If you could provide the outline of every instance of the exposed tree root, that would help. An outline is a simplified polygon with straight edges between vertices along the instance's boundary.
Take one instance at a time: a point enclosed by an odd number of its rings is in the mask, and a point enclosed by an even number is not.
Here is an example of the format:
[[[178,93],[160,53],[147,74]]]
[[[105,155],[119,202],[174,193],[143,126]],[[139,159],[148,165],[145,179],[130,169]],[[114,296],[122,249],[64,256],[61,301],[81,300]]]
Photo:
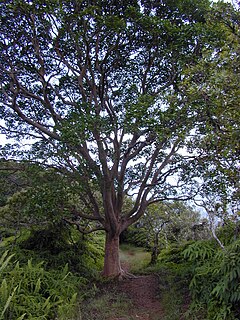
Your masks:
[[[125,279],[135,279],[139,277],[134,275],[135,274],[129,273],[129,272],[122,269],[121,269],[120,273],[117,275],[107,276],[102,273],[101,272],[102,277],[107,279],[111,281],[112,280],[116,280],[121,281]]]
[[[121,271],[118,277],[119,280],[121,281],[125,279],[134,279],[139,278],[133,274],[130,273],[122,269],[121,270]]]

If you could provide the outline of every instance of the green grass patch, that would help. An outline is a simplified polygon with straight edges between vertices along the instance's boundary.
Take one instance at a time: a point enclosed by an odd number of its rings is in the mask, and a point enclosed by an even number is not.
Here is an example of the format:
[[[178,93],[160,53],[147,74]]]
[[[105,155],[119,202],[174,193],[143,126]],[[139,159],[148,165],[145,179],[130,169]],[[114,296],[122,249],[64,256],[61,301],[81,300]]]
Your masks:
[[[149,252],[146,252],[145,248],[135,247],[131,245],[125,244],[120,246],[120,259],[123,265],[125,263],[129,265],[130,269],[130,272],[137,273],[144,273],[145,268],[149,265],[151,257]]]
[[[128,314],[132,306],[130,301],[128,297],[126,297],[123,293],[119,293],[114,285],[109,283],[110,287],[106,286],[105,288],[100,290],[96,293],[95,297],[87,299],[81,306],[81,311],[82,319],[95,320],[104,320],[108,319],[112,317],[126,317]]]

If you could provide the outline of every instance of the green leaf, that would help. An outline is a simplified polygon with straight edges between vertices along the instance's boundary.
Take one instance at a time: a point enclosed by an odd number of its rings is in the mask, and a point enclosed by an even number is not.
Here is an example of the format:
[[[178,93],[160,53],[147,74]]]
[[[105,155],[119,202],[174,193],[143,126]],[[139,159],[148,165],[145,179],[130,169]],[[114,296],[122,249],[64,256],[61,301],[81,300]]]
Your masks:
[[[5,304],[2,312],[1,315],[0,319],[1,319],[3,318],[6,311],[9,306],[14,295],[18,287],[17,285],[13,290],[11,294],[9,296]]]
[[[0,273],[3,272],[3,271],[8,265],[11,259],[13,258],[14,254],[11,255],[7,257],[8,253],[8,251],[5,251],[0,260]]]

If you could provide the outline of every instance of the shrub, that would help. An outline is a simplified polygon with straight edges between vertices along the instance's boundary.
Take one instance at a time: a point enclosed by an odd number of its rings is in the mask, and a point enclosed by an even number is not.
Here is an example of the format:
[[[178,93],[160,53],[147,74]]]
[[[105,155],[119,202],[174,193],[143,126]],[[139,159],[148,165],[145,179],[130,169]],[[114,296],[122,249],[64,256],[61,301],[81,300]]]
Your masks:
[[[32,259],[32,261],[37,263],[41,261],[45,261],[45,266],[46,270],[64,268],[65,264],[68,263],[69,269],[72,273],[76,273],[85,277],[95,277],[95,276],[103,266],[104,250],[104,237],[101,233],[92,235],[83,236],[74,227],[68,228],[65,226],[58,225],[51,228],[26,230],[28,229],[21,230],[21,231],[18,235],[3,239],[0,252],[3,250],[11,250],[11,252],[15,254],[15,257],[20,263],[25,264],[28,259]]]
[[[193,263],[194,266],[192,279],[190,285],[193,300],[192,307],[193,310],[206,310],[206,319],[213,320],[226,320],[239,319],[240,313],[240,288],[239,284],[240,274],[240,240],[237,240],[228,246],[223,250],[215,246],[214,243],[207,241],[199,241],[191,245],[184,250],[184,256]]]
[[[124,243],[132,245],[139,247],[144,247],[148,249],[150,249],[152,245],[151,241],[149,239],[149,235],[147,231],[143,228],[138,226],[138,224],[134,224],[136,225],[132,225],[126,230],[122,233],[120,239],[121,243]]]
[[[17,261],[12,262],[14,255],[9,255],[7,251],[2,255],[0,262],[0,312],[0,319],[15,319],[19,320],[26,319],[36,320],[59,319],[66,319],[71,316],[74,312],[77,295],[80,285],[84,287],[86,281],[82,278],[76,277],[68,271],[68,264],[62,270],[52,270],[46,271],[44,268],[44,262],[33,264],[31,260],[28,260],[27,264],[22,265]]]

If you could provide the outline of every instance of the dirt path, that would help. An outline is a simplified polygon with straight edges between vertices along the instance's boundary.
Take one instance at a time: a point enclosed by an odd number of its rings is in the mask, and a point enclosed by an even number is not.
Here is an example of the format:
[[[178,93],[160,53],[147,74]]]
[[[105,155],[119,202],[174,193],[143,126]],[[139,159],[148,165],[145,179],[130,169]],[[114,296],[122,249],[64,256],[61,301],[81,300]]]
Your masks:
[[[130,312],[128,317],[122,317],[112,318],[108,320],[132,320],[136,319],[141,320],[162,320],[164,312],[160,302],[159,293],[158,279],[157,275],[152,274],[150,275],[144,275],[138,276],[131,278],[127,278],[119,282],[118,288],[119,292],[125,294],[129,298],[132,305]],[[123,269],[128,272],[131,266],[126,260],[122,265]]]
[[[82,305],[81,311],[82,315],[81,319],[98,320],[164,320],[164,312],[160,297],[159,286],[159,280],[157,274],[149,274],[147,275],[136,275],[132,277],[127,277],[119,281],[112,281],[102,284],[98,288],[99,292],[92,298],[86,299]],[[134,248],[130,250],[128,249],[121,250],[121,264],[124,271],[128,273],[134,270],[136,274],[143,264],[147,265],[150,260],[149,254],[139,249]]]
[[[143,276],[139,276],[135,278],[126,279],[119,283],[119,291],[127,295],[131,302],[133,307],[130,311],[130,319],[147,320],[160,320],[164,314],[163,309],[160,303],[158,288],[158,279],[156,275],[145,275]],[[129,318],[115,318],[111,320],[128,320]]]

